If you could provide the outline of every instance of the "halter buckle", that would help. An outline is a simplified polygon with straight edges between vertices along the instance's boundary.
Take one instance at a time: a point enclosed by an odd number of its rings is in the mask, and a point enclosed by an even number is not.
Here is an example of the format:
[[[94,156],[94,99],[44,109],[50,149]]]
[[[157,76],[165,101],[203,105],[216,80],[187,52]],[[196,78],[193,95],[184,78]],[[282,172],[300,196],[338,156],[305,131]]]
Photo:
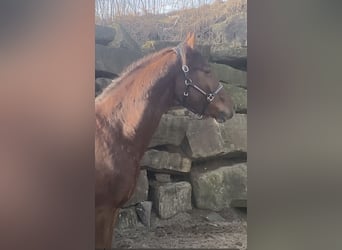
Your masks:
[[[207,98],[208,102],[212,102],[214,100],[215,96],[214,94],[210,93],[207,95]]]

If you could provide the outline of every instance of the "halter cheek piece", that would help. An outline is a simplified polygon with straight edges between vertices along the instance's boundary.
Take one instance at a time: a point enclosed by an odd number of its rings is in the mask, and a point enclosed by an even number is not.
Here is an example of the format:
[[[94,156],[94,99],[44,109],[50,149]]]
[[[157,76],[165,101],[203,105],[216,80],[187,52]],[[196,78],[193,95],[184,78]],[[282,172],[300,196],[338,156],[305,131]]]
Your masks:
[[[220,82],[218,88],[213,92],[212,93],[208,93],[201,88],[197,85],[193,83],[192,79],[189,76],[189,67],[186,65],[185,60],[184,46],[185,45],[181,44],[179,45],[173,49],[176,53],[176,54],[180,56],[182,64],[182,67],[181,67],[185,77],[184,83],[185,85],[185,90],[183,94],[183,98],[181,104],[188,109],[199,116],[200,120],[202,118],[209,104],[213,101],[215,97],[223,87],[223,86]],[[201,113],[196,112],[195,110],[186,105],[186,100],[189,95],[189,88],[191,87],[198,91],[206,97],[206,103],[203,108]]]

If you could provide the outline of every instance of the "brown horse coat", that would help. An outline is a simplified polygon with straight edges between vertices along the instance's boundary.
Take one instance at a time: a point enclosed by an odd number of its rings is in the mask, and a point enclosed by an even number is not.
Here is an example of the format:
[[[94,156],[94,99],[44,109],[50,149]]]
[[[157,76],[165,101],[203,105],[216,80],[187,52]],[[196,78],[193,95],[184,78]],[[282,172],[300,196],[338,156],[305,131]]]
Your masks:
[[[161,116],[172,106],[174,102],[184,91],[184,75],[181,69],[181,64],[178,56],[173,49],[167,48],[144,58],[133,65],[99,95],[95,101],[96,126],[95,131],[95,179],[96,241],[96,248],[111,248],[114,224],[120,207],[129,200],[134,191],[140,170],[139,163],[148,146],[149,142],[159,123]],[[217,80],[200,70],[208,66],[196,52],[193,59],[189,56],[187,62],[194,72],[191,76],[195,80],[200,80],[207,84],[200,86],[209,91],[217,87]],[[208,107],[206,116],[217,117],[224,114],[229,117],[232,113],[232,104],[228,95],[223,91]],[[203,105],[204,97],[192,90],[188,103],[195,105]],[[191,53],[194,47],[194,34],[188,36],[184,47]]]

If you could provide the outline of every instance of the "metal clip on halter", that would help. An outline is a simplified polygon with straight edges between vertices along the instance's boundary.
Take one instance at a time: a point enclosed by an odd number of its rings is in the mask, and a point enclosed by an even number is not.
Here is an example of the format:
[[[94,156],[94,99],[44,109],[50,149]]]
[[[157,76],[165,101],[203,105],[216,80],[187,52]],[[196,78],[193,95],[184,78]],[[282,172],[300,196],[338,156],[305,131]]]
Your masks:
[[[188,86],[192,83],[192,80],[190,79],[185,79],[185,85]]]
[[[189,71],[189,67],[188,66],[184,64],[183,66],[182,64],[182,69],[184,73],[188,73]]]
[[[207,95],[207,100],[208,102],[212,102],[214,100],[215,96],[214,94],[210,93]]]

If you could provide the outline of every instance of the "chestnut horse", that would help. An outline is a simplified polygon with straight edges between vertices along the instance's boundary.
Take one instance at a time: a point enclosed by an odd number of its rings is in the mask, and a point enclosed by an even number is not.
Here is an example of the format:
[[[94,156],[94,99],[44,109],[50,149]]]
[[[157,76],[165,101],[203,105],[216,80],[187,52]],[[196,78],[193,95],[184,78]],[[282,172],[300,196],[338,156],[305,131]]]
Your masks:
[[[195,41],[194,33],[188,35],[186,41],[175,48],[167,48],[146,57],[133,64],[123,73],[121,77],[113,81],[95,100],[96,125],[95,130],[95,153],[96,181],[95,188],[96,248],[111,249],[113,230],[119,210],[131,197],[134,191],[140,170],[139,163],[145,152],[163,114],[177,102],[193,112],[205,117],[215,118],[219,122],[223,122],[233,116],[233,105],[230,97],[225,91],[222,86],[211,73],[209,65],[199,52],[194,49]]]

